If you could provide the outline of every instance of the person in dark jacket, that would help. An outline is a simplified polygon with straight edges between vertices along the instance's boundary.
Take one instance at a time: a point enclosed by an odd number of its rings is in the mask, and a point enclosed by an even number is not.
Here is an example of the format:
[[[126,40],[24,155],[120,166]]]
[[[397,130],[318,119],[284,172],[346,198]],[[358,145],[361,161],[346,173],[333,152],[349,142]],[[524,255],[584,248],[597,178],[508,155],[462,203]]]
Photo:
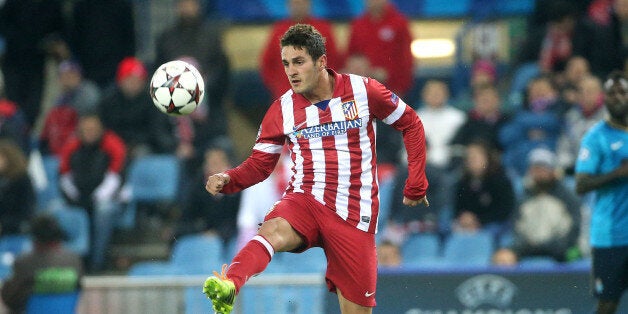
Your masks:
[[[44,81],[44,69],[46,61],[52,51],[52,47],[63,42],[65,24],[62,12],[62,1],[58,0],[8,0],[0,6],[0,34],[6,41],[6,50],[0,64],[6,84],[6,95],[9,100],[19,103],[26,116],[28,124],[32,127],[40,114]]]
[[[204,162],[193,181],[196,182],[184,198],[182,209],[182,214],[177,226],[176,236],[181,236],[186,234],[199,233],[205,233],[214,234],[220,236],[225,243],[236,236],[237,232],[236,221],[241,197],[240,193],[228,195],[227,194],[211,195],[205,190],[204,183],[207,177],[217,171],[223,171],[231,167],[233,160],[231,143],[223,141],[215,141],[204,151]]]
[[[0,139],[0,235],[15,234],[23,234],[27,232],[28,228],[28,223],[35,211],[36,199],[32,183],[27,171],[27,158],[19,146],[9,139]]]
[[[121,200],[120,193],[123,181],[126,158],[126,147],[124,142],[112,131],[105,129],[97,114],[89,114],[79,118],[77,136],[66,143],[61,152],[60,159],[60,187],[67,200],[72,204],[85,208],[90,216],[91,230],[90,262],[89,266],[91,271],[100,271],[104,264],[105,252],[107,248],[113,227],[114,219],[119,213],[121,209]]]
[[[116,73],[116,67],[125,57],[136,55],[135,20],[132,2],[127,0],[78,0],[74,5],[72,17],[71,39],[70,44],[75,57],[83,67],[85,78],[95,82],[102,91],[113,84]]]
[[[80,280],[83,274],[83,264],[79,255],[66,249],[63,245],[65,234],[58,222],[53,216],[46,214],[39,214],[31,222],[31,234],[34,243],[33,250],[17,258],[13,266],[12,275],[3,283],[1,295],[3,302],[9,309],[9,313],[24,313],[28,300],[33,293],[68,293],[76,291],[80,288]]]
[[[168,116],[160,112],[153,104],[148,91],[147,72],[143,63],[135,57],[129,57],[121,61],[116,72],[116,84],[105,92],[98,107],[100,116],[105,127],[111,130],[121,137],[128,149],[130,158],[152,153],[172,153],[176,144],[172,122],[170,121]]]

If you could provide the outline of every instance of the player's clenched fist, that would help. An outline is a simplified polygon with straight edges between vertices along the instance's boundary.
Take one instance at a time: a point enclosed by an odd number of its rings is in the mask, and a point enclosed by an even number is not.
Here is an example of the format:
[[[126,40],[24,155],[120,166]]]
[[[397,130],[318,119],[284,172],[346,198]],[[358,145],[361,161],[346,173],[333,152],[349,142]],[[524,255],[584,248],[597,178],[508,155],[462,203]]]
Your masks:
[[[224,186],[230,182],[230,178],[227,174],[221,173],[211,175],[208,179],[205,187],[207,191],[213,195],[220,193],[220,192]]]

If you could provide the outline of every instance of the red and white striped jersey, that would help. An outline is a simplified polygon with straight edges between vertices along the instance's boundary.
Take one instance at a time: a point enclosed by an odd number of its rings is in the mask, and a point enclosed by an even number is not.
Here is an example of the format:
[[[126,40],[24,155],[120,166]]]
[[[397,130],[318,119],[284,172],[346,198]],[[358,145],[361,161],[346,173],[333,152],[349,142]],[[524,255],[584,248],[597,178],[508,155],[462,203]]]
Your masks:
[[[284,145],[288,144],[293,162],[292,177],[285,193],[307,193],[335,212],[343,219],[362,231],[376,233],[379,203],[375,146],[376,118],[402,131],[408,157],[409,174],[403,194],[411,199],[419,199],[425,195],[428,184],[425,175],[425,139],[422,124],[416,113],[397,96],[375,80],[351,74],[340,74],[328,69],[335,79],[335,86],[332,98],[325,106],[318,106],[290,90],[273,103],[263,119],[252,154],[239,166],[226,172],[232,179],[223,189],[224,193],[236,192],[263,180],[273,171]]]

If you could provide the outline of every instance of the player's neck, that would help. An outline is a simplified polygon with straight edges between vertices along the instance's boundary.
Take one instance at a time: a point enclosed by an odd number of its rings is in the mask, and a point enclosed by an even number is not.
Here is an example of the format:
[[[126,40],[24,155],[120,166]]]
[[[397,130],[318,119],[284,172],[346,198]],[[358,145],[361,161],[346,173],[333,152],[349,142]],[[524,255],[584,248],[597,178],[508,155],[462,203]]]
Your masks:
[[[325,68],[319,78],[319,80],[316,88],[315,88],[309,93],[304,93],[303,96],[309,101],[313,104],[317,103],[321,101],[331,99],[333,95],[335,79]]]

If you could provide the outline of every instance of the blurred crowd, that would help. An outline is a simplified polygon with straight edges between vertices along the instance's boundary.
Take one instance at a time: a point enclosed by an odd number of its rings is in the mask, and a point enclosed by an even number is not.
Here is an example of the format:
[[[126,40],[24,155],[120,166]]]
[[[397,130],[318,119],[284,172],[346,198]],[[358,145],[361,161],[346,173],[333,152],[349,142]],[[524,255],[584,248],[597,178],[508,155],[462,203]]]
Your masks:
[[[602,82],[613,69],[624,70],[628,45],[628,0],[536,1],[535,11],[526,20],[526,35],[505,67],[495,55],[475,46],[463,88],[452,88],[450,78],[429,77],[416,86],[423,65],[417,65],[410,48],[412,37],[408,18],[388,0],[365,0],[365,12],[349,21],[348,42],[341,45],[334,35],[332,22],[312,15],[311,0],[285,0],[290,17],[274,22],[258,61],[261,80],[273,100],[290,88],[283,74],[278,41],[285,30],[294,23],[312,23],[327,39],[329,64],[337,70],[376,78],[413,106],[424,123],[428,149],[429,209],[406,208],[401,201],[406,168],[400,136],[382,123],[378,129],[378,158],[382,200],[378,238],[387,245],[381,250],[397,251],[414,234],[433,234],[445,239],[452,234],[490,233],[497,253],[509,252],[514,257],[499,263],[513,263],[531,256],[546,256],[563,263],[588,256],[587,231],[588,199],[573,192],[573,169],[581,137],[588,128],[605,117]],[[269,179],[240,194],[212,196],[204,191],[205,176],[231,168],[240,161],[228,126],[229,92],[246,93],[228,86],[234,74],[222,37],[229,24],[207,10],[212,1],[174,0],[175,21],[155,37],[154,60],[142,60],[137,56],[136,19],[132,2],[127,0],[0,0],[0,35],[4,43],[1,56],[0,105],[0,236],[29,233],[29,222],[35,214],[53,205],[37,201],[37,190],[32,174],[36,155],[58,157],[59,183],[64,203],[81,207],[90,215],[92,239],[87,271],[103,271],[106,249],[116,228],[113,218],[123,212],[132,192],[125,188],[127,170],[134,160],[153,153],[175,155],[181,166],[177,200],[172,206],[174,225],[164,240],[193,233],[219,236],[226,244],[247,242],[290,178],[287,163],[282,161]],[[197,67],[205,79],[206,98],[190,116],[167,117],[154,108],[147,88],[152,69],[173,59],[184,59]],[[54,100],[47,106],[42,98],[51,87]],[[56,70],[53,78],[44,75],[50,63]],[[399,258],[391,257],[392,263],[403,263]]]

